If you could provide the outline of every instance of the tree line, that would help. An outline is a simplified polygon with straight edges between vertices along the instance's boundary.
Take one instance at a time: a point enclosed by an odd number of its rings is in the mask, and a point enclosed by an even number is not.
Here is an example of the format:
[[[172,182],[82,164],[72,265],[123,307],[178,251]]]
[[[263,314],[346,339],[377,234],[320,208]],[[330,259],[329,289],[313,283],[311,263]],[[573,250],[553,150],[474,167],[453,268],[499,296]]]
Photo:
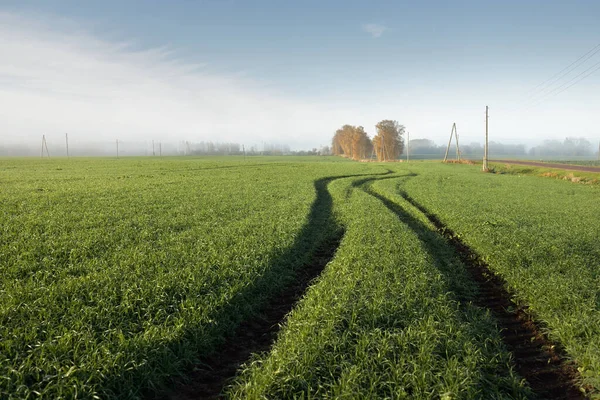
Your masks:
[[[331,151],[333,155],[338,155],[351,158],[357,160],[369,158],[375,155],[378,161],[385,161],[398,159],[404,150],[404,139],[405,127],[394,120],[382,120],[376,126],[376,134],[371,140],[362,126],[344,125],[335,132],[332,141]]]
[[[540,144],[527,149],[526,144],[507,144],[494,141],[490,141],[489,145],[489,149],[491,157],[512,156],[537,158],[542,157],[592,157],[598,155],[597,148],[588,140],[584,138],[568,137],[562,141],[558,140],[545,140]],[[447,144],[437,145],[430,139],[415,139],[410,141],[410,150],[411,158],[443,158]],[[479,158],[483,156],[484,152],[483,146],[479,143],[460,144],[461,156],[467,158]],[[450,156],[453,156],[455,148],[453,143],[450,149]]]

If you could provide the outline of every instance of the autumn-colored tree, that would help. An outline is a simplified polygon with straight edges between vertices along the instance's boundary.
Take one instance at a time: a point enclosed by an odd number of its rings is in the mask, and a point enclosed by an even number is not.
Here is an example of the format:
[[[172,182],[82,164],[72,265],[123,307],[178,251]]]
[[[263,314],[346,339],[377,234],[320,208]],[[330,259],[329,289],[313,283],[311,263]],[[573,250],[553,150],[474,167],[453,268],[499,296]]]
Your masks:
[[[352,158],[358,160],[367,158],[371,154],[372,150],[372,144],[370,139],[362,126],[357,126],[359,127],[355,127],[352,136]]]
[[[333,138],[331,148],[331,153],[334,155],[342,155],[343,153],[343,151],[341,145],[339,141],[339,135],[337,131]]]
[[[381,120],[376,126],[377,134],[372,141],[377,158],[380,161],[394,160],[399,158],[403,151],[404,145],[403,135],[405,131],[405,127],[394,120]]]
[[[366,158],[372,150],[372,143],[361,125],[357,127],[349,125],[345,125],[336,131],[332,141],[332,151],[334,155],[340,155],[352,158],[357,160],[359,159]]]
[[[340,141],[343,151],[348,157],[353,158],[352,140],[354,133],[354,126],[348,125],[344,125],[341,129],[341,141]]]

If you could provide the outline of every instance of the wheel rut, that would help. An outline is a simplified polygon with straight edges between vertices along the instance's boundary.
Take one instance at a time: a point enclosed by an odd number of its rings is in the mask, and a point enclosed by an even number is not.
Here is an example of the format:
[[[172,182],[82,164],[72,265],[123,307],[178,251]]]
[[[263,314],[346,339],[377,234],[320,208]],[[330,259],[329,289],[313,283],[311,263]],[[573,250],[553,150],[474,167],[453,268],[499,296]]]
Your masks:
[[[516,370],[529,384],[536,395],[545,399],[583,399],[587,398],[580,388],[580,377],[574,363],[570,361],[560,345],[549,340],[542,330],[540,324],[535,322],[525,306],[520,306],[512,301],[512,297],[506,288],[506,282],[490,270],[486,262],[433,214],[404,192],[400,192],[402,197],[427,217],[437,230],[453,247],[479,289],[479,295],[475,302],[479,306],[489,309],[497,320],[506,347],[512,353]],[[588,393],[590,388],[585,388]]]
[[[479,289],[479,296],[475,303],[490,310],[498,322],[504,342],[513,355],[516,371],[526,380],[538,398],[553,399],[587,399],[579,388],[580,379],[575,365],[568,361],[565,353],[560,346],[548,340],[528,313],[526,307],[520,307],[511,301],[511,296],[505,288],[507,283],[491,272],[487,264],[434,215],[405,193],[401,192],[402,197],[427,217],[442,237],[453,247]],[[179,382],[171,391],[149,398],[174,400],[215,399],[224,397],[224,391],[235,377],[241,366],[251,358],[252,354],[267,351],[271,348],[288,313],[292,310],[314,280],[320,275],[327,264],[332,260],[344,234],[340,227],[335,233],[319,244],[313,253],[308,264],[299,269],[295,279],[268,302],[258,315],[243,322],[231,336],[212,354],[203,358],[190,374],[186,375],[185,382]],[[343,176],[333,178],[325,178],[315,182],[317,194],[310,219],[313,226],[331,223],[331,199],[326,186],[335,179],[352,177]],[[380,200],[403,221],[407,218],[401,207],[367,187],[372,180],[398,178],[391,176],[375,178],[371,177],[355,182],[353,187],[359,187]]]
[[[215,399],[222,398],[224,391],[236,375],[241,366],[250,359],[252,354],[266,351],[270,349],[287,314],[291,311],[313,281],[318,277],[329,262],[333,258],[343,236],[342,230],[336,236],[321,244],[312,257],[310,264],[299,273],[293,283],[285,288],[263,308],[260,315],[244,322],[239,326],[234,335],[228,338],[218,351],[203,360],[202,364],[195,367],[194,371],[187,378],[187,383],[179,385],[170,393],[160,398],[172,400]]]
[[[243,321],[237,328],[234,334],[228,337],[214,352],[207,356],[200,357],[200,362],[180,380],[175,382],[169,391],[146,396],[152,399],[183,400],[224,398],[226,390],[236,376],[243,364],[251,359],[252,354],[268,351],[276,340],[277,335],[289,312],[293,309],[312,283],[318,278],[328,263],[333,259],[345,232],[335,221],[332,214],[333,200],[327,188],[328,184],[337,179],[364,176],[366,175],[345,175],[323,178],[314,182],[316,198],[311,207],[307,223],[299,234],[297,242],[286,254],[283,258],[298,257],[300,253],[312,252],[309,261],[297,269],[294,278],[263,305],[255,316]],[[392,172],[388,171],[378,175],[387,175]]]

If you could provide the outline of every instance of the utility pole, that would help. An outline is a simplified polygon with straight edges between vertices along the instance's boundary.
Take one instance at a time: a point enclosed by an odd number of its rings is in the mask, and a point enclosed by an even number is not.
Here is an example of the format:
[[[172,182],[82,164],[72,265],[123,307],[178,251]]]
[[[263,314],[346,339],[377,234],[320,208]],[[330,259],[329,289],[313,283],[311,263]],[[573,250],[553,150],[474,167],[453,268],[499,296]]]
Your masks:
[[[246,146],[242,145],[243,154],[244,158],[244,161],[246,161],[246,158],[245,147]]]
[[[117,138],[116,140],[116,148],[117,160],[119,157],[119,142]]]
[[[155,151],[154,140],[152,140],[152,146],[153,152],[153,156],[155,156]]]
[[[458,133],[455,125],[455,130],[456,148],[456,157],[459,162],[460,162],[461,158],[459,146],[458,135]]]
[[[445,154],[443,162],[446,162],[449,150],[454,132],[455,127],[455,123],[454,122],[451,131],[451,136],[450,134],[448,145]]]
[[[447,160],[448,155],[450,146],[451,146],[452,137],[455,136],[456,140],[456,157],[459,162],[460,160],[460,152],[459,148],[458,135],[456,125],[454,122],[451,131],[451,133],[448,144],[445,154],[443,162],[445,163]]]
[[[410,144],[410,132],[407,131],[407,163],[409,162],[409,158]]]
[[[68,137],[68,133],[65,133],[66,147],[66,151],[68,159],[69,157],[69,150]]]
[[[48,158],[50,158],[47,144],[45,137],[45,135],[43,135],[42,142],[41,154],[41,158],[45,157],[44,156],[44,149],[46,150],[46,154]]]
[[[486,172],[488,171],[488,135],[489,137],[488,130],[488,118],[489,120],[488,106],[486,106],[486,122],[485,120],[486,132],[485,143],[484,152],[483,167],[483,171]]]
[[[162,157],[162,142],[159,142],[159,157]]]

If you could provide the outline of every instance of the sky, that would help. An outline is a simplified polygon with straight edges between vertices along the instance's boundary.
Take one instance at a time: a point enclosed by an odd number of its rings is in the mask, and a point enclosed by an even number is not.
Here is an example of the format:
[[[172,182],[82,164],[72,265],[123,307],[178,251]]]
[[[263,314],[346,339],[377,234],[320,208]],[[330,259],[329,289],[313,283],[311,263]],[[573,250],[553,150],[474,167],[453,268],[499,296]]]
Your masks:
[[[440,144],[446,142],[455,121],[462,143],[483,142],[485,131],[485,105],[490,106],[490,140],[533,145],[545,139],[563,139],[569,135],[600,141],[600,131],[596,119],[600,106],[600,52],[593,53],[564,76],[545,82],[600,43],[600,1],[568,1],[342,1],[158,1],[0,0],[0,136],[3,144],[38,144],[43,133],[51,141],[63,140],[66,132],[75,140],[95,142],[122,141],[193,141],[238,142],[250,147],[264,142],[289,144],[293,149],[307,149],[328,144],[336,129],[345,124],[362,125],[372,137],[377,121],[391,118],[406,126],[412,138],[429,138]]]

